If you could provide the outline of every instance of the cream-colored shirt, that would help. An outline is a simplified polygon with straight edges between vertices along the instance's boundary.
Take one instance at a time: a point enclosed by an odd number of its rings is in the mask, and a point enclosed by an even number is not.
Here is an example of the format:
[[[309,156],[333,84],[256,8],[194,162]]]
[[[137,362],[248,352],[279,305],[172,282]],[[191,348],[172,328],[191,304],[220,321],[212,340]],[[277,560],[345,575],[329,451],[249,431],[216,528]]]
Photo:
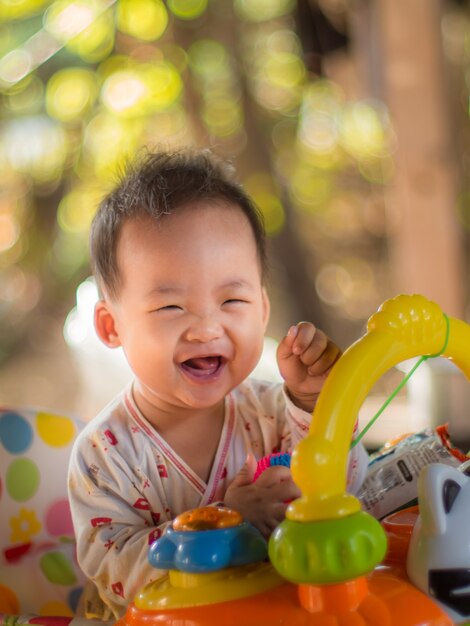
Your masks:
[[[270,383],[249,379],[229,394],[225,401],[225,418],[218,447],[208,481],[203,481],[165,441],[143,416],[133,401],[131,387],[125,390],[85,427],[76,440],[70,460],[68,483],[71,508],[77,543],[77,555],[80,566],[94,584],[102,601],[116,617],[122,615],[127,605],[143,585],[162,576],[163,572],[153,568],[147,561],[148,546],[160,536],[174,517],[187,510],[223,501],[226,489],[245,463],[248,451],[258,459],[273,452],[290,452],[308,432],[311,415],[295,406],[279,383]],[[355,492],[363,480],[367,465],[367,454],[359,444],[350,454],[348,477],[349,490]],[[87,615],[101,618],[107,614],[91,607],[94,603],[91,599],[86,608]]]

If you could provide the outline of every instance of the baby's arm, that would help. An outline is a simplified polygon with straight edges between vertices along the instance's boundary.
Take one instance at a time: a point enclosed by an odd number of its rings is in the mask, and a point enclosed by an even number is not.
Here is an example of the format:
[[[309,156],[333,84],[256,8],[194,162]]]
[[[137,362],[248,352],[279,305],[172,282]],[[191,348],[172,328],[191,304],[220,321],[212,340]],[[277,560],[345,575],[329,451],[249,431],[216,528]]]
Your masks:
[[[159,524],[153,522],[152,515],[147,502],[140,495],[131,483],[127,492],[123,482],[119,485],[113,480],[106,478],[101,467],[98,478],[88,475],[80,466],[80,461],[72,461],[69,474],[69,496],[77,543],[77,557],[82,570],[95,584],[103,601],[121,615],[124,609],[143,585],[164,575],[166,573],[153,568],[148,562],[148,546],[163,533],[169,522],[166,520]],[[136,490],[131,495],[128,490]]]
[[[332,368],[341,355],[341,351],[324,332],[316,328],[311,322],[300,322],[296,326],[292,326],[279,345],[277,352],[278,365],[285,382],[287,397],[287,405],[293,404],[288,411],[291,415],[296,413],[295,407],[308,412],[313,411],[324,383]],[[349,492],[355,493],[359,490],[366,473],[368,461],[368,456],[363,446],[360,442],[349,452],[347,483]],[[352,437],[357,436],[357,422]],[[295,444],[295,436],[291,442]],[[298,423],[302,422],[294,419]]]

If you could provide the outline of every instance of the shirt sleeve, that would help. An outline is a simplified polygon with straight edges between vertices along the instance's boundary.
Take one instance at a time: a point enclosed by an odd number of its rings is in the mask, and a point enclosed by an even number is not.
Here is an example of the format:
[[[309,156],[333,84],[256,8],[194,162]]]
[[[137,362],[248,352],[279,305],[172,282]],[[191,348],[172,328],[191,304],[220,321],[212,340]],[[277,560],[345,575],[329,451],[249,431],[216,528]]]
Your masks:
[[[157,508],[149,503],[134,481],[121,457],[109,450],[105,451],[89,440],[77,441],[71,456],[68,479],[69,497],[77,544],[77,557],[82,570],[95,584],[104,603],[111,607],[116,616],[122,615],[126,607],[142,586],[163,576],[165,572],[153,568],[148,561],[148,549],[150,544],[162,535],[171,520],[157,519],[153,509]]]
[[[260,382],[257,388],[257,394],[263,408],[261,412],[265,414],[276,414],[278,421],[278,449],[283,452],[292,452],[296,445],[308,434],[312,418],[312,414],[296,406],[287,392],[285,385],[271,384]],[[347,490],[352,493],[357,493],[365,477],[368,463],[368,456],[363,444],[360,442],[353,447],[348,456],[347,479]],[[358,433],[358,422],[356,422],[353,434],[353,440]]]

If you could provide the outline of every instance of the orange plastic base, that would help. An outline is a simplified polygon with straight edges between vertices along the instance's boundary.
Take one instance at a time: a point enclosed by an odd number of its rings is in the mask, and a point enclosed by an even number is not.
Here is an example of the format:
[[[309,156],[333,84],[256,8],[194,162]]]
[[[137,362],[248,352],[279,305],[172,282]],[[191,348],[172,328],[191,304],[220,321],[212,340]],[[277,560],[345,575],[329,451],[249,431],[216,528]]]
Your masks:
[[[409,545],[414,526],[419,515],[419,506],[414,506],[396,512],[384,518],[381,523],[386,533],[388,547],[386,556],[383,563],[397,565],[406,568],[406,562]]]
[[[268,591],[244,599],[191,608],[156,611],[141,611],[131,604],[125,616],[116,626],[221,626],[330,626],[452,626],[453,622],[433,601],[387,567],[381,567],[370,575],[344,584],[319,586],[284,584]]]

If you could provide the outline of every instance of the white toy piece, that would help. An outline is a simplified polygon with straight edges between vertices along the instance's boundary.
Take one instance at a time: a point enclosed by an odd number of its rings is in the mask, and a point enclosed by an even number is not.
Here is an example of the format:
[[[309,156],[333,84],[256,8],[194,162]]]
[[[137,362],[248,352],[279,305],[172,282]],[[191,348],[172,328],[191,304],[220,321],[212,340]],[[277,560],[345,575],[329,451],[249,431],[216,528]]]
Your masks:
[[[470,618],[470,478],[457,469],[443,464],[431,464],[423,468],[418,481],[418,495],[420,512],[411,537],[407,561],[407,570],[410,581],[427,594],[434,598],[456,623],[467,622]]]

